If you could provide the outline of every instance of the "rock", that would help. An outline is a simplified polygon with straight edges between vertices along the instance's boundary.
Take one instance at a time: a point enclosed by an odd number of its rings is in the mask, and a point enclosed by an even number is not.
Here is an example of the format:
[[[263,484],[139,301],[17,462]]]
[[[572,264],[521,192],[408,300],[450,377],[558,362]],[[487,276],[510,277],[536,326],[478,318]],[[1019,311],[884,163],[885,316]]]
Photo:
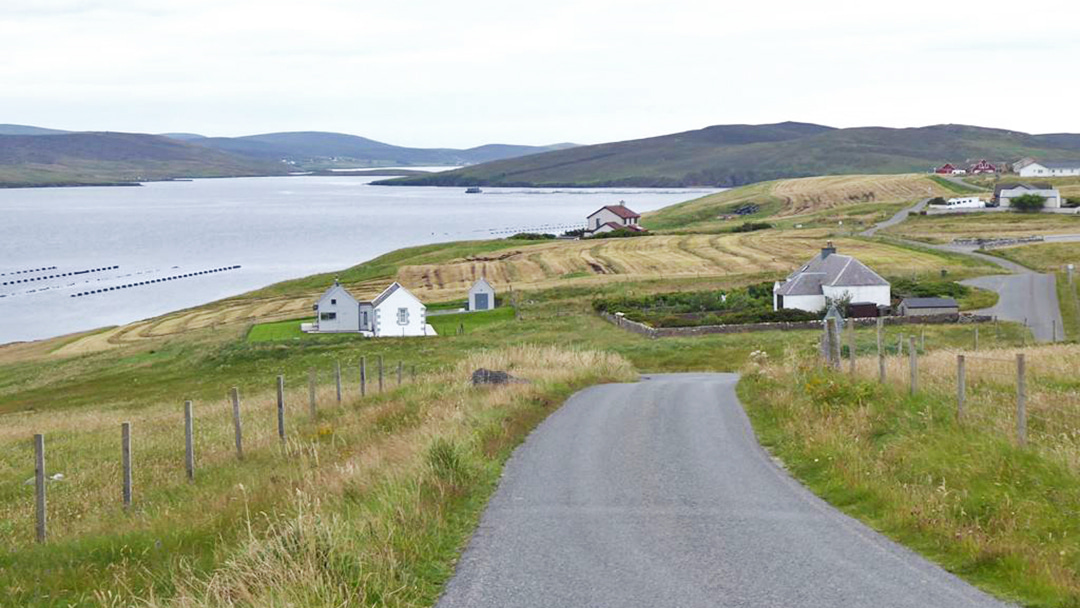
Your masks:
[[[479,385],[498,385],[516,383],[523,383],[528,381],[513,377],[508,373],[504,371],[497,371],[480,368],[473,372],[472,377],[472,382],[474,386]]]

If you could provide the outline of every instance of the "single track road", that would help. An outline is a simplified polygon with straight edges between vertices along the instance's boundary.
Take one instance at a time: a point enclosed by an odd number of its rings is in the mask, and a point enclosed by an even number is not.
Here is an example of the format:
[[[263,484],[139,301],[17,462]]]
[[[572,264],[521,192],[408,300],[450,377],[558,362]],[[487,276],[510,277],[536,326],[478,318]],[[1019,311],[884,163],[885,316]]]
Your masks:
[[[803,608],[1002,608],[1003,604],[829,506],[788,476],[759,446],[734,391],[736,374],[676,374],[651,376],[638,383],[596,386],[580,392],[544,422],[510,458],[501,482],[438,605],[442,608],[798,607]]]

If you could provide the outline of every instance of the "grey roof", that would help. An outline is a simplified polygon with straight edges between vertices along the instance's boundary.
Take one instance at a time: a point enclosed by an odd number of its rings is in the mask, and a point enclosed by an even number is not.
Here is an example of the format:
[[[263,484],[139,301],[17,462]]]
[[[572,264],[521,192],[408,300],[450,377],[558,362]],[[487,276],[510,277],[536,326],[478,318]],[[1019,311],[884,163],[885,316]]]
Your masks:
[[[906,308],[958,308],[958,302],[952,298],[930,297],[919,297],[917,298],[907,298],[900,304]]]
[[[824,286],[843,287],[889,285],[888,281],[851,256],[833,253],[824,257],[820,253],[809,262],[789,276],[784,284],[777,289],[778,294],[787,296],[810,295],[822,295]]]
[[[1080,161],[1036,161],[1035,163],[1049,169],[1073,169],[1080,168]]]
[[[1033,182],[1031,183],[1001,183],[995,186],[994,195],[996,197],[1000,196],[1001,191],[1006,190],[1010,190],[1020,188],[1027,190],[1052,190],[1054,185],[1044,182]]]
[[[399,283],[395,282],[392,284],[371,302],[373,306],[377,306],[383,302],[387,298],[395,292],[402,287]]]

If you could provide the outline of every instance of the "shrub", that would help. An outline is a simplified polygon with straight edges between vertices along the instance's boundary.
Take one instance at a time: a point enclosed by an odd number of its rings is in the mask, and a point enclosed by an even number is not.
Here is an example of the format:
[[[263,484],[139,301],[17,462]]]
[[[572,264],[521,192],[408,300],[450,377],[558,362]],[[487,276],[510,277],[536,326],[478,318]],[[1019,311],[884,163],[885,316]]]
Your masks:
[[[909,278],[900,278],[892,281],[892,292],[905,297],[951,297],[959,299],[971,293],[971,288],[953,281],[941,280],[916,280]]]
[[[591,239],[623,238],[646,236],[648,235],[648,231],[635,231],[624,228],[620,228],[612,231],[585,237]]]
[[[935,197],[930,199],[928,205],[946,205],[948,201],[942,197]]]
[[[547,240],[556,238],[555,234],[531,233],[518,233],[507,238],[510,240]]]
[[[749,232],[773,228],[773,225],[767,222],[744,222],[744,223],[733,228],[731,232],[740,233]]]
[[[1033,194],[1026,194],[1011,199],[1010,206],[1019,212],[1026,213],[1031,213],[1041,211],[1044,207],[1046,202],[1046,198],[1042,196]]]

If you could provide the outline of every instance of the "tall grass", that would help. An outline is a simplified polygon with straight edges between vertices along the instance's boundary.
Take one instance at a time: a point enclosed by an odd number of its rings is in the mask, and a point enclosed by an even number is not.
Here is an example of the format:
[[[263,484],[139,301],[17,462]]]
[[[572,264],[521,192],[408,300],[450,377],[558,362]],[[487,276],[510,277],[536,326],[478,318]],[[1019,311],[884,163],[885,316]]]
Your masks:
[[[1007,349],[968,353],[968,413],[961,422],[956,419],[955,349],[926,353],[919,358],[919,393],[908,395],[908,357],[888,356],[886,384],[877,384],[877,357],[859,360],[855,376],[820,369],[809,350],[791,350],[778,362],[751,362],[739,390],[762,442],[781,458],[795,475],[833,504],[942,564],[947,569],[1000,596],[1030,606],[1076,606],[1080,601],[1080,480],[1078,468],[1076,381],[1070,375],[1080,361],[1080,348],[1076,344],[1027,348],[1030,423],[1028,447],[1015,441],[1015,350]]]
[[[243,463],[233,455],[231,420],[225,403],[199,404],[196,421],[198,470],[194,484],[184,480],[175,403],[83,416],[24,414],[3,430],[4,463],[30,463],[25,438],[33,430],[49,429],[50,471],[65,471],[66,479],[49,485],[53,536],[45,547],[32,544],[31,489],[22,485],[0,498],[5,544],[18,550],[0,555],[0,585],[17,605],[282,606],[413,606],[433,603],[498,476],[502,461],[527,432],[575,388],[598,382],[631,380],[635,372],[618,356],[570,348],[513,346],[465,355],[457,365],[382,395],[361,400],[354,392],[338,408],[332,385],[319,388],[323,408],[315,419],[308,419],[306,386],[290,389],[289,441],[282,447],[276,437],[273,394],[251,395],[245,399],[248,436]],[[119,420],[131,419],[136,430],[135,506],[127,513],[119,505]],[[507,370],[529,382],[498,387],[472,387],[468,375],[478,367]]]

